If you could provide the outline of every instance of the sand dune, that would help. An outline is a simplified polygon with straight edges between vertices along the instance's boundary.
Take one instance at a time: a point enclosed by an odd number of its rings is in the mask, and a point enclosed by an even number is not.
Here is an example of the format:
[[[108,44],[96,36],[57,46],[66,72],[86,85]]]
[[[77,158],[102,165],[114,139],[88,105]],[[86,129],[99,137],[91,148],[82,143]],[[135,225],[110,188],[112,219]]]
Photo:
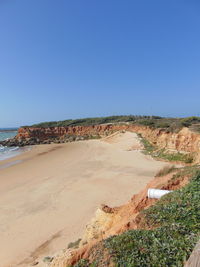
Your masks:
[[[119,133],[101,140],[95,140],[85,141],[56,145],[46,145],[36,146],[31,150],[15,158],[0,162],[0,166],[17,160],[18,164],[13,165],[9,167],[0,169],[0,267],[30,266],[31,262],[38,257],[50,255],[60,249],[66,247],[69,242],[77,239],[81,236],[85,226],[90,220],[98,206],[103,203],[113,206],[119,205],[128,201],[134,193],[138,192],[151,180],[154,175],[165,163],[156,161],[149,157],[144,155],[138,150],[140,147],[137,137],[134,133]]]

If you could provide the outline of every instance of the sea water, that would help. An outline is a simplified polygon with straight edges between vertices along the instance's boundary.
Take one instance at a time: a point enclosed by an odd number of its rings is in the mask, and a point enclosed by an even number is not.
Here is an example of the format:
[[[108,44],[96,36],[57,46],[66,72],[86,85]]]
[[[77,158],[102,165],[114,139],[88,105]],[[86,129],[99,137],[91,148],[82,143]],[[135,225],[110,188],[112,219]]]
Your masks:
[[[3,160],[4,160],[17,155],[21,153],[22,152],[20,148],[18,147],[8,147],[0,145],[0,161]],[[1,129],[0,127],[0,141],[5,140],[11,138],[12,138],[17,134],[17,130],[15,129]]]

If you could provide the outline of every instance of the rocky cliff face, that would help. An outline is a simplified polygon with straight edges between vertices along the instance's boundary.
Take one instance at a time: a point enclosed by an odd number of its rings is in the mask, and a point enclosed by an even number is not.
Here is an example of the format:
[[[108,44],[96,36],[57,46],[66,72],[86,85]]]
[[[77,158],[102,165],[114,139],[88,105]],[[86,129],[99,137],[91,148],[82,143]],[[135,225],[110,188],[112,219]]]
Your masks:
[[[192,132],[187,128],[182,129],[176,133],[170,132],[165,129],[156,129],[145,126],[131,124],[125,123],[127,124],[108,124],[89,126],[77,126],[61,127],[39,128],[25,127],[27,128],[20,128],[16,137],[12,140],[10,142],[11,145],[31,145],[35,144],[57,142],[59,143],[71,141],[86,139],[93,137],[103,137],[118,131],[130,131],[134,132],[139,133],[151,143],[161,148],[183,152],[196,153],[196,157],[200,160],[200,134]]]
[[[59,127],[39,128],[27,128],[29,127],[19,129],[18,132],[17,138],[30,138],[35,137],[40,139],[43,140],[50,138],[62,137],[66,135],[84,136],[89,135],[101,135],[103,136],[113,131],[115,131],[119,130],[125,126],[123,125],[95,125],[93,126],[79,126]]]
[[[173,150],[188,152],[199,152],[200,150],[200,134],[192,132],[188,128],[184,128],[182,129],[177,133],[175,133],[169,132],[163,129],[153,129],[147,128],[145,129],[140,129],[140,133],[153,144],[154,144],[161,148],[165,148]]]
[[[21,139],[36,138],[43,141],[52,138],[61,138],[66,135],[81,136],[103,136],[108,135],[114,132],[123,130],[136,132],[141,134],[145,138],[149,140],[152,144],[156,145],[161,148],[165,148],[173,150],[189,152],[196,152],[200,151],[200,134],[192,132],[187,128],[184,128],[177,133],[170,132],[165,129],[154,129],[149,127],[130,124],[120,124],[116,125],[110,124],[105,125],[85,126],[58,127],[44,128],[20,128],[17,135],[16,139]]]

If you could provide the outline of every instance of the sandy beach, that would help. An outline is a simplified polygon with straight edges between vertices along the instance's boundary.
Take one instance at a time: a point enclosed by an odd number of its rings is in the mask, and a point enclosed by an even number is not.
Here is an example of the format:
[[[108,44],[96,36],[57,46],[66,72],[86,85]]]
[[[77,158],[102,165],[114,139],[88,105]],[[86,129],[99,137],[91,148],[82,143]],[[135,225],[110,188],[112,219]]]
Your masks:
[[[34,146],[31,150],[11,159],[0,162],[0,267],[30,266],[35,259],[50,255],[67,246],[69,242],[77,240],[82,234],[86,225],[91,219],[99,205],[103,203],[113,206],[123,204],[129,200],[133,194],[138,193],[152,179],[156,172],[167,163],[156,161],[140,152],[141,146],[135,133],[125,132],[127,133],[119,133],[105,139],[84,141],[62,144],[57,144]]]

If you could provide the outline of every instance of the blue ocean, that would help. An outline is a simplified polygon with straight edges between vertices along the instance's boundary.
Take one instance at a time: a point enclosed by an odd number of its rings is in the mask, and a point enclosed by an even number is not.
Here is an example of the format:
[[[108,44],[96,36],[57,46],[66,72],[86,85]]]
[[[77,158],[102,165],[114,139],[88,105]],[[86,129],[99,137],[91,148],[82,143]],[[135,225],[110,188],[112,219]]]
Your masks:
[[[0,161],[3,160],[4,160],[17,155],[21,153],[21,151],[19,147],[7,147],[0,145]],[[0,128],[0,141],[5,140],[11,138],[13,138],[17,133],[17,129],[5,129]]]

